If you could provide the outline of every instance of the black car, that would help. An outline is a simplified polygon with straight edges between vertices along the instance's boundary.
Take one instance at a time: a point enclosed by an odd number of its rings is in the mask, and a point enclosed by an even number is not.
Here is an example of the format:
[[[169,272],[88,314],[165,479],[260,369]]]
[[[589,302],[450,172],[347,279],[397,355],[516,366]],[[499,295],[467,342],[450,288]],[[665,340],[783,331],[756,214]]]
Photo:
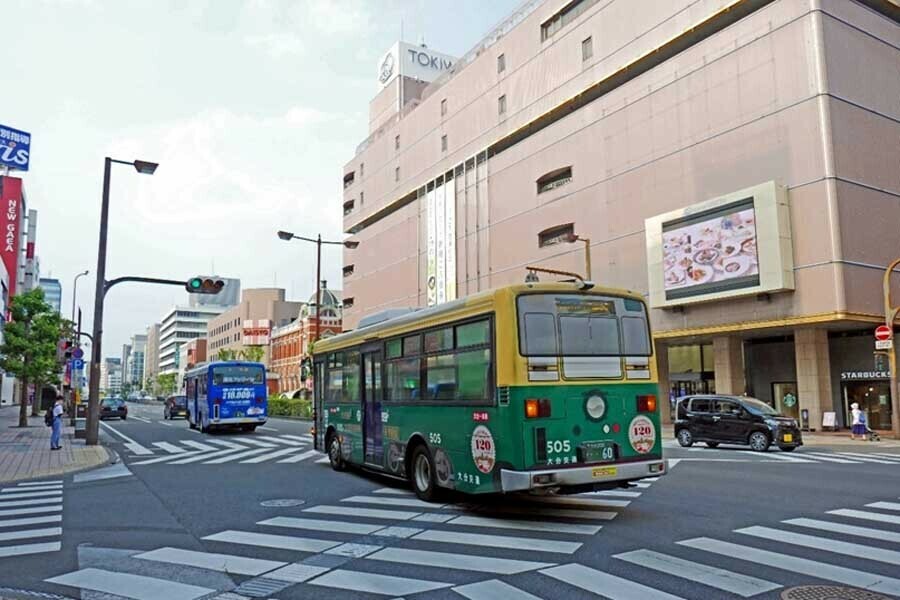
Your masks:
[[[187,398],[183,395],[174,395],[168,397],[165,402],[164,411],[164,419],[173,419],[176,417],[182,417],[187,418]]]
[[[126,420],[128,411],[127,406],[124,400],[120,398],[105,398],[101,400],[100,407],[100,419],[117,417],[123,420]]]
[[[768,404],[757,399],[744,396],[716,395],[695,395],[678,399],[674,435],[682,447],[689,447],[696,442],[703,442],[712,449],[721,443],[749,445],[753,451],[765,452],[773,443],[783,451],[789,452],[802,445],[802,436],[796,420],[780,414]]]

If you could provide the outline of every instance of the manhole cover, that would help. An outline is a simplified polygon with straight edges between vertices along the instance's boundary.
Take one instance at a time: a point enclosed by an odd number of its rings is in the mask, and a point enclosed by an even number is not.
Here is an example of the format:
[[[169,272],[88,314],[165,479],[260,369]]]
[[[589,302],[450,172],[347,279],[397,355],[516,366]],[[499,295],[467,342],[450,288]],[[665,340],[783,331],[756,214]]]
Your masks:
[[[839,586],[815,586],[803,586],[791,588],[782,592],[781,596],[782,600],[890,600],[887,596],[882,595],[868,591],[863,589]]]
[[[305,504],[305,501],[300,499],[273,499],[271,500],[267,500],[260,503],[262,507],[290,507],[297,506]]]

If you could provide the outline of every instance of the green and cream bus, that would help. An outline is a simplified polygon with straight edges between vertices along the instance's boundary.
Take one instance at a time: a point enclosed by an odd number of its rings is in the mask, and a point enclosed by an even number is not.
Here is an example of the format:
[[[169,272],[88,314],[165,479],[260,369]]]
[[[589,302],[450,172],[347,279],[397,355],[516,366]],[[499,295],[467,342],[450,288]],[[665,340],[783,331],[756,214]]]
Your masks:
[[[359,329],[317,342],[314,350],[315,446],[326,451],[333,469],[342,470],[349,464],[407,479],[420,499],[430,500],[444,488],[469,493],[534,491],[572,493],[627,486],[627,482],[664,474],[655,365],[646,306],[641,296],[623,290],[595,288],[583,283],[532,283],[495,289],[433,307],[386,318],[363,320]]]

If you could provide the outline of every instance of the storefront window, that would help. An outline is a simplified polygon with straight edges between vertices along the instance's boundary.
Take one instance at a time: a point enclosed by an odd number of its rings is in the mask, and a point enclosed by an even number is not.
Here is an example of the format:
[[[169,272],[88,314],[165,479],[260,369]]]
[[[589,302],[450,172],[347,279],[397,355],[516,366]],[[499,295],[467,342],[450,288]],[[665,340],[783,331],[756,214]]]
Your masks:
[[[850,423],[850,405],[855,402],[859,404],[859,408],[866,414],[866,422],[871,429],[891,429],[892,417],[889,390],[890,390],[889,381],[879,380],[870,380],[868,381],[843,381],[843,390],[845,418],[845,423]]]

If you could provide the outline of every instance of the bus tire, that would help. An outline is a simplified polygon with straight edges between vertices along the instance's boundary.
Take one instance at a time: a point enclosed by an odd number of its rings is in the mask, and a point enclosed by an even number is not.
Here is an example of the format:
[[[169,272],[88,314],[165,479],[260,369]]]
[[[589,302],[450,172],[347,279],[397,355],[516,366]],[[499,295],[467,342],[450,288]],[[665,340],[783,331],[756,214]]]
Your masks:
[[[343,459],[339,436],[332,432],[329,433],[327,445],[329,462],[333,470],[340,472],[346,470],[346,464]]]
[[[196,425],[190,416],[188,418],[188,424],[190,429],[196,429],[197,427]]]
[[[436,481],[436,470],[434,461],[428,449],[424,444],[420,444],[413,451],[411,464],[409,474],[409,478],[416,496],[423,501],[430,502],[436,500],[438,493],[438,487]]]

